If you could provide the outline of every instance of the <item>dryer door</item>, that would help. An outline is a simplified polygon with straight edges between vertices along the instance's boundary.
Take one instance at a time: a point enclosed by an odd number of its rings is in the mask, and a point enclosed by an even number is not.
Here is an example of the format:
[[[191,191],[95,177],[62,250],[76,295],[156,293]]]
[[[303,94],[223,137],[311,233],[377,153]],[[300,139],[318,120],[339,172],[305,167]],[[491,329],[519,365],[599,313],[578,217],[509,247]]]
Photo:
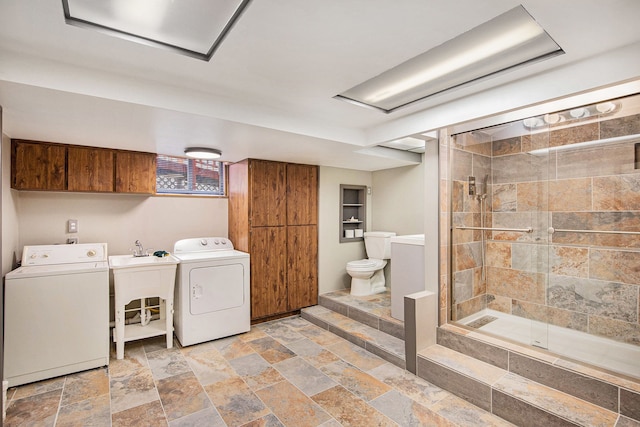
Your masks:
[[[224,265],[195,268],[190,271],[190,314],[196,315],[238,307],[244,304],[244,292],[243,288],[244,278],[244,268],[242,264]]]

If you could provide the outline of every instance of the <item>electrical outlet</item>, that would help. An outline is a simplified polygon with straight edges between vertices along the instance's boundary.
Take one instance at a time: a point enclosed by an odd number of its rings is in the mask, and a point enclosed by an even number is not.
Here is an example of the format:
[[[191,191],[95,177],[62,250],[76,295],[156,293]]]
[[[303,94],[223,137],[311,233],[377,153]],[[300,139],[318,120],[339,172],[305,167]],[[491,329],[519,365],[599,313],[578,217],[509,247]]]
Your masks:
[[[78,231],[78,220],[76,219],[69,219],[67,225],[67,232],[70,233],[77,233]]]

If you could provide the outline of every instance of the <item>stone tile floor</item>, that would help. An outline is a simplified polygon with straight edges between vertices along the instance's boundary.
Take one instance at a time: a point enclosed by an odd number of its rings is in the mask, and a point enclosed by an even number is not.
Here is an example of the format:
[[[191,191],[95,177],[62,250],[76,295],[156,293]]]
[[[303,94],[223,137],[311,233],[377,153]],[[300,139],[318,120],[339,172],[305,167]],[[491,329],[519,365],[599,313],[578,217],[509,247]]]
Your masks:
[[[124,360],[116,360],[114,352],[109,366],[9,389],[6,426],[261,426],[461,426],[502,426],[510,424],[334,335],[296,316],[254,326],[248,333],[184,348],[165,349],[163,337],[127,343]]]

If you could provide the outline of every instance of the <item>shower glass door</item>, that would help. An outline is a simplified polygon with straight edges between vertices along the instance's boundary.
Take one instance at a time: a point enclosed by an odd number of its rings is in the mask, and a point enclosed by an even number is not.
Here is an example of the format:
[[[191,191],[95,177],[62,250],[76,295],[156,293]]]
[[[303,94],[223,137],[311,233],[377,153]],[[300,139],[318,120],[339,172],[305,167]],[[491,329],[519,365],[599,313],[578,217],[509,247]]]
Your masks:
[[[546,348],[548,340],[545,304],[547,287],[549,213],[547,187],[550,165],[548,154],[534,156],[529,153],[531,146],[548,143],[548,132],[544,129],[531,130],[509,124],[455,135],[450,138],[451,213],[452,319],[471,327],[520,342]]]
[[[519,121],[449,136],[447,205],[449,225],[451,320],[482,331],[545,349],[593,364],[605,363],[606,367],[640,377],[640,326],[640,147],[640,94],[534,117]]]

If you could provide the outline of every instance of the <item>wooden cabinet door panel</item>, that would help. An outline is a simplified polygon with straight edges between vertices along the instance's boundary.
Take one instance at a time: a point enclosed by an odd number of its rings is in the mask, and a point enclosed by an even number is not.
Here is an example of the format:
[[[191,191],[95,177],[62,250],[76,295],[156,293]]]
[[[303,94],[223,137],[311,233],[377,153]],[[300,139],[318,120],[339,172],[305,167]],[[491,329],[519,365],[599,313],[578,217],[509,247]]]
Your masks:
[[[318,296],[318,237],[316,225],[308,225],[304,226],[287,226],[287,276],[288,290],[289,310],[295,310],[317,304]]]
[[[116,174],[116,192],[133,193],[151,194],[155,193],[156,167],[156,155],[152,153],[118,151],[115,156]]]
[[[252,160],[250,163],[250,193],[251,197],[250,212],[251,227],[274,226],[281,226],[286,224],[286,164],[284,163],[259,160]]]
[[[251,318],[255,319],[286,312],[288,307],[287,296],[287,281],[286,236],[287,232],[285,227],[252,227],[251,232],[251,256]]]
[[[61,191],[66,190],[66,147],[61,145],[12,140],[12,187],[19,190],[52,190]]]
[[[302,225],[317,224],[318,210],[318,166],[295,164],[287,164],[287,225]]]
[[[68,191],[114,192],[114,162],[113,151],[102,149],[70,146],[68,149]]]
[[[249,212],[248,181],[249,177],[248,170],[248,161],[246,160],[240,162],[228,165],[228,184],[227,188],[228,194],[228,236],[237,250],[246,252],[250,252],[249,243]]]

